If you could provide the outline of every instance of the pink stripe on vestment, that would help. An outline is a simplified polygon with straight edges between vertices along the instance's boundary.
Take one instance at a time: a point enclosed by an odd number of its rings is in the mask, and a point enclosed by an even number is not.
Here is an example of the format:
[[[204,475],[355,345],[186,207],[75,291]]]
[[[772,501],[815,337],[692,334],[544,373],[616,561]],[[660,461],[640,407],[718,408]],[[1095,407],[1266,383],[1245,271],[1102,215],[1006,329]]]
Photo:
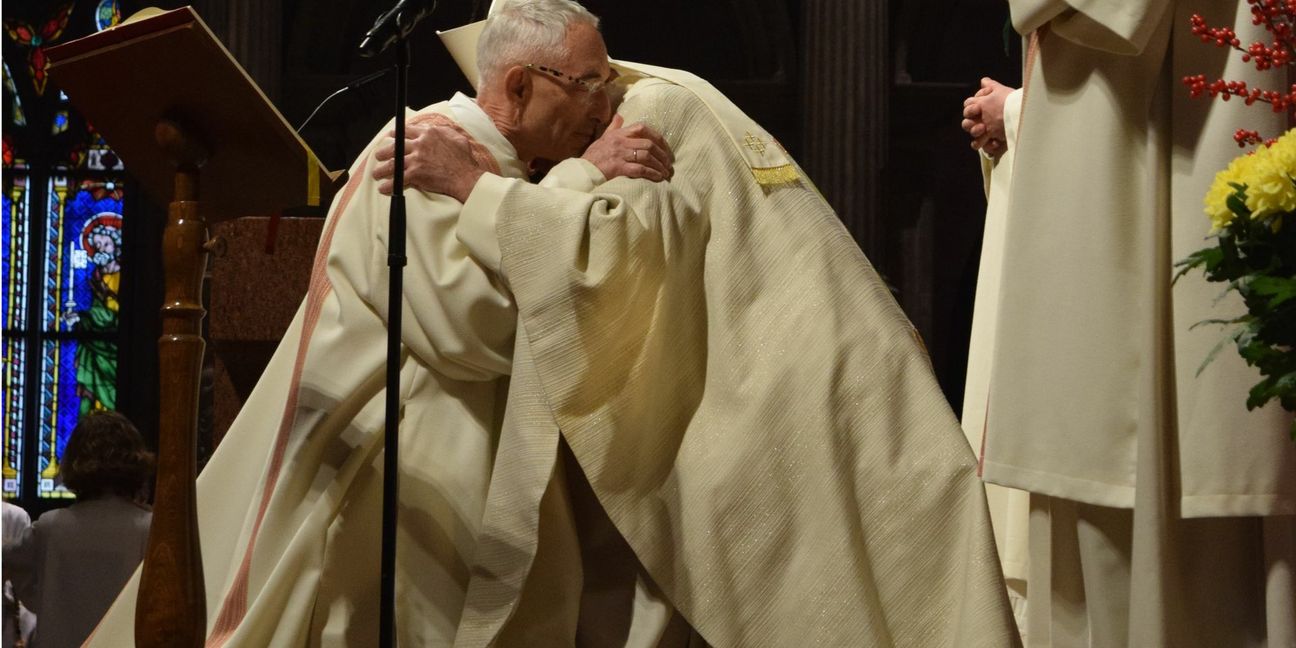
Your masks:
[[[307,307],[289,391],[252,533],[248,541],[240,567],[224,601],[219,615],[206,644],[207,648],[221,648],[229,639],[241,623],[247,612],[247,598],[251,563],[257,538],[281,470],[289,436],[295,422],[297,398],[304,364],[310,340],[321,313],[324,300],[332,289],[326,271],[328,254],[335,229],[364,176],[368,159],[366,158],[348,182],[329,223],[321,238],[314,261],[307,297]],[[482,168],[498,175],[501,171],[498,163],[486,148],[472,138],[460,126],[444,115],[433,113],[417,116],[409,121],[410,125],[437,125],[450,127],[467,138],[472,156]]]
[[[298,393],[304,364],[310,340],[321,313],[324,300],[332,290],[326,271],[328,254],[336,227],[364,176],[368,158],[362,161],[355,174],[348,182],[331,221],[323,234],[315,256],[307,298],[306,312],[289,389],[289,395],[283,411],[270,465],[253,529],[245,550],[243,560],[206,645],[211,648],[220,648],[232,635],[247,613],[247,593],[251,562],[257,537],[266,513],[281,470],[288,440],[295,418]]]

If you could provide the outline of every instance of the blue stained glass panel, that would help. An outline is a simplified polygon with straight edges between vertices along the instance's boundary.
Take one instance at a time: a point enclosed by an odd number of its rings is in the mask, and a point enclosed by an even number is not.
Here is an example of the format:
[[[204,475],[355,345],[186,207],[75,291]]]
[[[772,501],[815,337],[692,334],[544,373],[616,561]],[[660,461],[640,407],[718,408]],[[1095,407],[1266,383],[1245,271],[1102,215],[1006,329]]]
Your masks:
[[[38,496],[46,498],[72,497],[71,493],[63,488],[59,468],[66,444],[81,415],[94,407],[85,397],[78,375],[78,353],[88,341],[70,340],[48,340],[43,343],[40,404],[39,440],[37,469],[39,473]],[[115,344],[104,343],[115,348]]]
[[[24,417],[25,409],[23,404],[25,395],[26,343],[22,338],[8,336],[3,339],[3,379],[4,383],[3,402],[3,498],[15,498],[21,496]]]
[[[29,272],[28,249],[28,205],[27,178],[25,174],[11,173],[5,176],[2,200],[2,222],[0,226],[0,247],[3,251],[3,266],[0,270],[0,283],[3,287],[3,295],[0,299],[0,307],[3,311],[0,317],[6,330],[25,328],[27,313],[27,289]]]
[[[110,181],[84,181],[74,187],[69,186],[66,178],[56,177],[50,180],[50,201],[47,224],[44,311],[44,326],[46,331],[109,333],[117,331],[119,305],[118,298],[122,237],[122,190],[120,184]]]
[[[51,127],[51,135],[57,135],[67,131],[69,124],[69,116],[67,110],[62,110],[55,114]]]

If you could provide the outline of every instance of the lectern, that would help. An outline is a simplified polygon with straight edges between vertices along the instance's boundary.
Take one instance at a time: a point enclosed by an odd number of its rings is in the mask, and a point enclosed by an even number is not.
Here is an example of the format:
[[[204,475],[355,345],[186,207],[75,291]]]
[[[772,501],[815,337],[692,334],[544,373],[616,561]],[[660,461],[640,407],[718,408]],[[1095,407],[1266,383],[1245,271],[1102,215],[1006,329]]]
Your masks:
[[[198,387],[204,347],[200,325],[205,314],[201,302],[208,224],[243,215],[276,213],[288,207],[320,204],[331,186],[330,176],[307,146],[190,7],[170,11],[144,10],[117,27],[49,49],[51,76],[124,161],[127,168],[154,201],[169,202],[162,249],[165,289],[159,345],[161,406],[154,513],[137,602],[136,645],[147,648],[202,646],[206,635],[205,600],[195,498]]]

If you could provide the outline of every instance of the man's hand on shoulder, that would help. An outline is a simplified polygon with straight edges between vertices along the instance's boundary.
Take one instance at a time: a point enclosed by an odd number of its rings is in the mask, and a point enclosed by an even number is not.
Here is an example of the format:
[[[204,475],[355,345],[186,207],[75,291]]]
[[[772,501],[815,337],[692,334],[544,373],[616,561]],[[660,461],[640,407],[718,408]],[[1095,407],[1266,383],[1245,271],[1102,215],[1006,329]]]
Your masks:
[[[673,154],[664,139],[651,128],[641,123],[624,126],[622,117],[617,115],[602,135],[588,147],[582,157],[599,169],[608,180],[617,177],[644,178],[657,182],[673,177]]]
[[[412,187],[424,192],[443,194],[465,203],[479,177],[485,172],[474,159],[468,137],[453,128],[437,124],[413,124],[406,124],[405,187]],[[371,174],[375,180],[380,180],[379,191],[386,196],[391,194],[393,185],[395,145],[393,140],[386,143],[376,151],[375,158],[378,163]]]

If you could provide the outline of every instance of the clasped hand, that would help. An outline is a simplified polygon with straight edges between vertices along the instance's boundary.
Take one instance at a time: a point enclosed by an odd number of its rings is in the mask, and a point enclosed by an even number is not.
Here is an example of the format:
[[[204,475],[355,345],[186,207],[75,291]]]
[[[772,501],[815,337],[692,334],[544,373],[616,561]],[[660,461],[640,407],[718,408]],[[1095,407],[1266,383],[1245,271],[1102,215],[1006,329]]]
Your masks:
[[[973,139],[971,145],[973,149],[979,150],[996,159],[1006,151],[1006,137],[1003,114],[1005,101],[1013,89],[985,76],[981,81],[981,88],[972,96],[965,100],[961,126]]]

